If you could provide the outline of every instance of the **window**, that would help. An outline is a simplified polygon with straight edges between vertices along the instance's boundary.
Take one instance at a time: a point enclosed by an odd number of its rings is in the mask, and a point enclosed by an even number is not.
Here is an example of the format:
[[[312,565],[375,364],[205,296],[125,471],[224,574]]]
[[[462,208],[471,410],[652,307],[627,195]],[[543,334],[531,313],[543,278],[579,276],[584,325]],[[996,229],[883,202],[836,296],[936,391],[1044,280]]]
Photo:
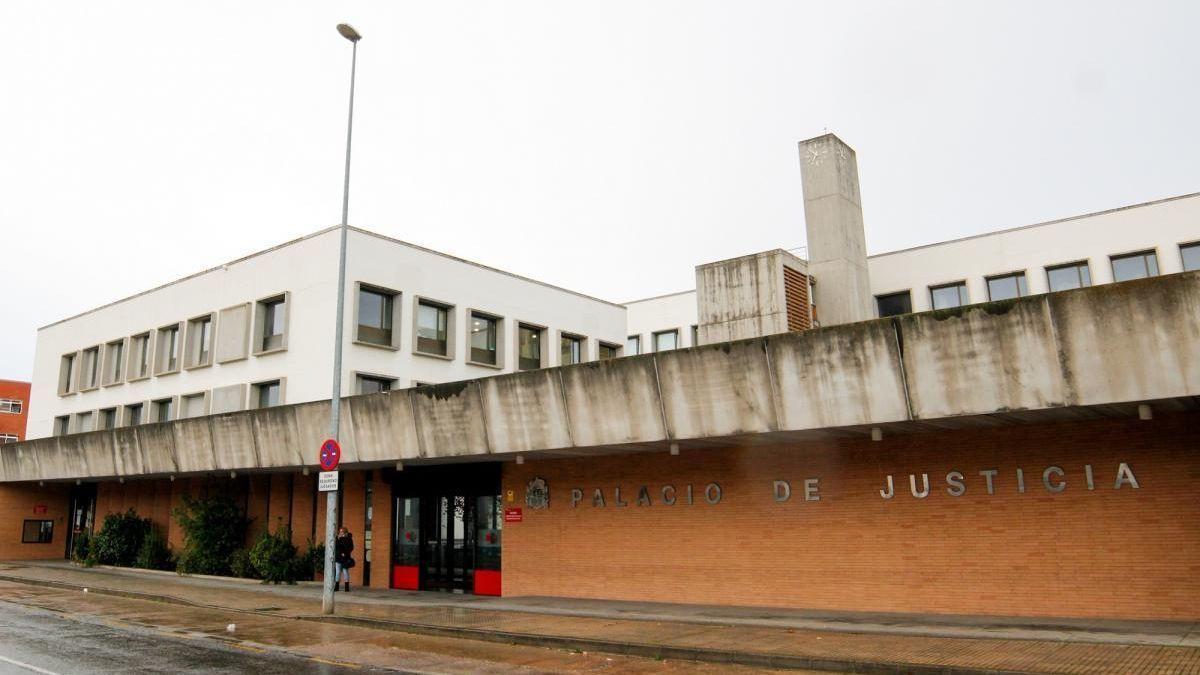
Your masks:
[[[606,360],[618,358],[620,349],[618,346],[603,342],[599,342],[598,355],[599,360]]]
[[[258,302],[255,346],[258,353],[267,352],[284,349],[286,345],[287,294],[264,299]]]
[[[173,398],[166,398],[153,401],[152,403],[154,416],[154,421],[159,423],[172,421],[175,417],[174,402]]]
[[[191,319],[188,323],[187,330],[187,356],[186,367],[193,368],[211,365],[212,361],[213,333],[213,314],[203,316]]]
[[[0,399],[0,413],[20,414],[23,409],[23,401],[18,399]]]
[[[104,370],[102,382],[106,386],[118,383],[123,380],[125,364],[124,362],[125,350],[125,340],[122,339],[110,342],[105,345],[104,360]]]
[[[12,434],[4,433],[0,435],[0,444],[3,444],[19,442],[19,437]]]
[[[1200,270],[1200,242],[1180,245],[1182,261],[1183,271],[1191,271]]]
[[[545,329],[525,324],[518,324],[518,370],[531,370],[543,367],[543,346]]]
[[[196,393],[182,396],[180,402],[180,419],[186,419],[200,417],[204,416],[208,414],[208,398],[205,392]]]
[[[82,351],[82,360],[80,376],[81,384],[81,390],[93,389],[99,385],[99,375],[100,347],[92,347]]]
[[[94,429],[93,423],[94,421],[92,412],[82,412],[76,414],[76,418],[75,429],[76,433],[83,433],[93,431]]]
[[[273,380],[255,384],[252,389],[253,399],[256,408],[267,408],[279,405],[282,401],[282,384],[281,380]]]
[[[356,340],[368,344],[398,348],[398,341],[394,342],[396,335],[393,330],[395,300],[397,293],[359,283],[357,302],[357,327]]]
[[[583,338],[576,336],[563,334],[560,339],[560,365],[569,365],[581,363],[583,360]]]
[[[1026,281],[1025,272],[1015,272],[1010,274],[987,278],[987,283],[990,301],[995,301],[1023,297],[1029,294]]]
[[[70,430],[70,415],[55,417],[53,428],[53,436],[64,436],[69,434]]]
[[[177,371],[179,367],[180,337],[180,327],[177,323],[157,329],[157,343],[156,352],[158,361],[156,365],[155,374],[169,374]]]
[[[104,430],[111,430],[117,428],[117,409],[115,408],[101,409],[98,414],[99,429]]]
[[[654,351],[657,352],[673,350],[678,348],[678,330],[674,330],[661,331],[653,333],[653,343]]]
[[[53,527],[53,520],[24,520],[22,532],[22,543],[52,543]]]
[[[150,375],[151,353],[151,347],[150,332],[131,337],[131,354],[126,378],[131,381],[145,378]]]
[[[880,318],[908,314],[912,312],[911,292],[907,290],[905,291],[876,296],[877,311]]]
[[[625,351],[626,355],[636,355],[641,353],[641,339],[640,335],[632,335],[627,337]]]
[[[690,328],[690,339],[691,341],[690,346],[694,347],[699,345],[699,340],[698,325],[692,325]]]
[[[72,353],[61,357],[60,366],[59,387],[58,391],[59,395],[66,395],[74,392],[75,388],[75,372],[76,354]]]
[[[1046,268],[1049,291],[1054,292],[1091,286],[1091,278],[1089,266],[1086,260],[1053,267]]]
[[[396,379],[376,376],[362,375],[356,375],[356,389],[358,394],[369,394],[390,391],[396,387]]]
[[[937,310],[957,307],[969,304],[969,299],[965,282],[959,282],[935,287],[930,287],[931,298],[933,309]]]
[[[144,407],[142,403],[125,405],[125,426],[136,426],[144,423]]]
[[[420,301],[417,305],[417,351],[422,353],[445,356],[449,356],[448,352],[449,310],[447,306],[435,304],[428,301]]]
[[[1114,281],[1118,282],[1155,276],[1159,274],[1156,255],[1155,251],[1145,251],[1136,253],[1111,257],[1111,262],[1113,273]]]
[[[497,338],[499,319],[476,312],[471,312],[470,339],[470,362],[492,365],[497,365]]]

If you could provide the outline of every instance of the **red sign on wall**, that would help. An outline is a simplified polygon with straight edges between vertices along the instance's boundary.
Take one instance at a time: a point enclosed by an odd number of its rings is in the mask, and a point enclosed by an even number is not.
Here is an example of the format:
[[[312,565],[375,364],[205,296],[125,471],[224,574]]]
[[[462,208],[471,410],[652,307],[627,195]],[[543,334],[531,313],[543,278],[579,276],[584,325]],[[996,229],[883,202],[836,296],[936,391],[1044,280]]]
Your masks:
[[[47,505],[43,504],[38,504],[33,506],[33,514],[47,514]]]
[[[523,518],[523,512],[521,507],[505,507],[503,516],[504,522],[522,522]]]

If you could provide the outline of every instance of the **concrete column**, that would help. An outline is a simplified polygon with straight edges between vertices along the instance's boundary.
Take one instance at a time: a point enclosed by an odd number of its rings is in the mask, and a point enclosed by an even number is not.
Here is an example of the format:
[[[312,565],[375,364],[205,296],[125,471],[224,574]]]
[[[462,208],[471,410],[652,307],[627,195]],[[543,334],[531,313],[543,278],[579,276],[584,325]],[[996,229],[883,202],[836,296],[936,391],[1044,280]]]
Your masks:
[[[867,269],[865,239],[855,151],[831,133],[799,143],[809,259],[809,272],[816,280],[815,291],[816,318],[822,327],[871,319],[875,317]]]

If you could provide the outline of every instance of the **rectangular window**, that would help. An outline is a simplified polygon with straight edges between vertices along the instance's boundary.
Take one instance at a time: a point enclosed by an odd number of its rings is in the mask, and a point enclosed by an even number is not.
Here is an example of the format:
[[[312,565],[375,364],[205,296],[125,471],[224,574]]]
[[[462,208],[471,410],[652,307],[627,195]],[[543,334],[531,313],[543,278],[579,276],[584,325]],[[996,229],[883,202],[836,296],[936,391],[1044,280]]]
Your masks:
[[[606,360],[618,358],[620,347],[608,343],[600,342],[598,349],[598,356],[599,360]]]
[[[390,391],[396,387],[396,380],[391,378],[363,375],[356,376],[356,388],[358,394],[370,394]]]
[[[390,347],[399,346],[394,343],[393,322],[396,293],[379,288],[360,284],[357,303],[358,314],[356,339],[361,342]]]
[[[544,329],[519,323],[518,334],[518,369],[523,370],[531,370],[541,368],[543,364],[542,357],[543,353]]]
[[[277,296],[272,298],[259,301],[258,306],[258,314],[261,318],[256,344],[258,351],[263,352],[282,349],[285,344],[286,315],[287,309],[285,296]]]
[[[70,415],[55,417],[53,428],[53,436],[64,436],[70,433]]]
[[[1015,272],[1010,274],[986,278],[990,301],[1004,300],[1027,296],[1029,294],[1026,282],[1025,272]]]
[[[205,416],[208,412],[207,407],[207,395],[202,392],[193,394],[182,396],[180,402],[180,418],[185,419]]]
[[[187,361],[186,366],[190,368],[211,365],[213,338],[213,315],[210,314],[192,319],[188,322],[187,331]]]
[[[471,315],[470,342],[470,361],[491,365],[497,365],[497,343],[498,319],[472,311]]]
[[[932,305],[934,310],[953,308],[969,304],[969,299],[965,282],[958,282],[956,283],[934,287],[930,287]]]
[[[111,430],[117,427],[117,408],[108,408],[99,411],[99,422],[101,430]]]
[[[76,423],[75,427],[76,433],[82,433],[89,432],[94,430],[93,423],[93,413],[91,412],[76,413]]]
[[[155,374],[166,374],[175,372],[179,369],[180,341],[180,331],[178,323],[158,329],[157,334],[157,347],[158,361]]]
[[[447,345],[448,341],[448,319],[449,312],[447,307],[423,301],[417,304],[417,350],[424,353],[444,356],[448,355]]]
[[[123,380],[125,364],[124,362],[125,350],[125,340],[121,339],[105,344],[103,384],[108,385],[119,383]]]
[[[125,426],[136,426],[144,423],[144,405],[139,403],[125,406]]]
[[[1200,242],[1180,245],[1183,271],[1191,271],[1200,270]]]
[[[569,365],[581,363],[583,360],[583,346],[581,337],[565,334],[561,336],[560,347],[561,352],[560,357],[560,365]]]
[[[905,291],[876,296],[877,313],[880,318],[902,315],[912,313],[911,291]]]
[[[1157,276],[1159,272],[1155,251],[1145,251],[1136,253],[1110,257],[1114,280],[1118,282]]]
[[[173,398],[166,398],[153,401],[152,403],[154,414],[154,421],[159,423],[172,421],[175,417],[174,402]]]
[[[1088,287],[1092,284],[1089,266],[1087,260],[1063,265],[1046,268],[1049,291],[1053,292]]]
[[[81,389],[91,389],[99,386],[100,351],[100,347],[92,347],[82,351],[81,382]]]
[[[254,400],[257,408],[267,408],[276,406],[281,403],[282,389],[280,380],[274,380],[255,384],[253,387]]]
[[[22,532],[22,543],[33,543],[37,544],[52,543],[53,531],[53,520],[24,520]]]
[[[75,375],[76,353],[63,355],[60,362],[59,395],[63,395],[75,392]]]
[[[18,399],[0,399],[0,413],[20,414],[23,409],[23,401]]]
[[[131,351],[127,373],[127,377],[130,381],[148,377],[150,373],[152,346],[149,332],[131,337],[130,346]]]
[[[0,435],[0,444],[3,444],[19,442],[19,437],[12,434],[4,433]]]
[[[641,339],[640,335],[632,335],[627,337],[625,352],[626,355],[637,355],[641,353]]]
[[[678,345],[678,330],[674,330],[661,331],[653,333],[653,344],[655,352],[667,351],[677,349]]]

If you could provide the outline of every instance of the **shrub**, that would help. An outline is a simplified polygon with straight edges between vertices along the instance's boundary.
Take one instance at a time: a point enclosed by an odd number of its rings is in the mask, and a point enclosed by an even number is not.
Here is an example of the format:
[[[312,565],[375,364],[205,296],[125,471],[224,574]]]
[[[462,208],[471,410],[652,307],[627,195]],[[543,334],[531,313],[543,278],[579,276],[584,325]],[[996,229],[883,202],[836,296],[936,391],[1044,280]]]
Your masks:
[[[307,580],[311,580],[315,579],[317,575],[323,573],[325,560],[325,546],[323,543],[314,545],[311,539],[308,543],[306,552],[301,559],[301,567],[299,579]]]
[[[280,524],[273,533],[263,532],[250,550],[250,559],[255,569],[264,582],[294,584],[306,563],[298,554],[298,548],[291,543],[291,527]]]
[[[251,561],[250,552],[245,549],[238,549],[230,556],[230,563],[231,573],[235,576],[241,578],[251,578],[256,579],[260,578]]]
[[[231,573],[231,556],[242,546],[249,521],[231,497],[225,493],[194,498],[184,494],[182,506],[174,510],[173,515],[185,533],[184,547],[178,559],[178,571],[185,573],[227,575]]]
[[[143,569],[164,570],[172,569],[174,565],[173,555],[165,538],[157,527],[150,525],[144,537],[136,558],[136,566]]]
[[[87,561],[90,547],[91,533],[86,530],[82,530],[75,535],[72,543],[71,558],[73,562],[80,564],[87,565]]]
[[[151,526],[151,520],[139,517],[132,508],[122,514],[110,514],[105,517],[101,529],[91,539],[85,563],[111,565],[128,567],[133,566],[136,561],[144,539]]]

